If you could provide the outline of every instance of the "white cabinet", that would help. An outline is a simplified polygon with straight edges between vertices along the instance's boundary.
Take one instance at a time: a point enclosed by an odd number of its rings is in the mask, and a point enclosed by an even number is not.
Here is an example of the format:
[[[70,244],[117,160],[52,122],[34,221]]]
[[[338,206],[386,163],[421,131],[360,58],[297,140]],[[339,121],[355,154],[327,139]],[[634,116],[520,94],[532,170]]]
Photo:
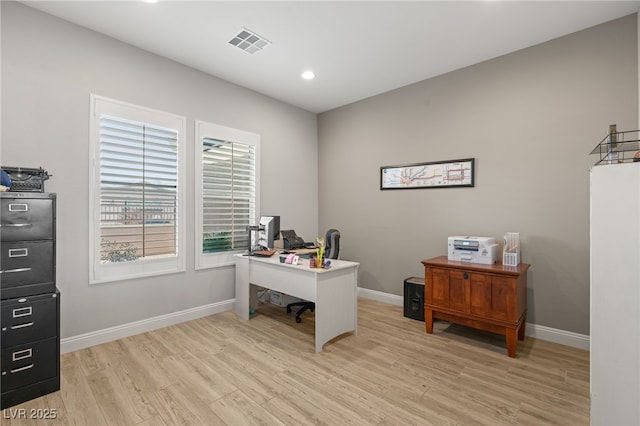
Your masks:
[[[591,425],[640,425],[640,175],[640,162],[594,166],[591,171],[590,240],[590,320],[591,364],[590,369],[591,391]]]

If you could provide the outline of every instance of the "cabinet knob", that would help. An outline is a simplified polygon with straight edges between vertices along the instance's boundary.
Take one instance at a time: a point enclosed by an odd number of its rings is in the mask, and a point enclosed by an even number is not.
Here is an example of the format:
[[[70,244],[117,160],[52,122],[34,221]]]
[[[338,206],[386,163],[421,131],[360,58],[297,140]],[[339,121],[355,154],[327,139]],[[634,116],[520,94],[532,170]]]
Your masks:
[[[469,275],[466,271],[463,275],[463,277],[465,280],[469,278]]]

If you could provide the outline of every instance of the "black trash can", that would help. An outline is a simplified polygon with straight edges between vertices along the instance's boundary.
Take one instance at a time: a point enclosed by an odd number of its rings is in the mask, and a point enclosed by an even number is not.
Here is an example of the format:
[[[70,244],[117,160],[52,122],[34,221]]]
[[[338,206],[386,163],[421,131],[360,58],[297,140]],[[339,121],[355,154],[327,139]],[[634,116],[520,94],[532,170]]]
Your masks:
[[[404,280],[404,316],[410,318],[422,321],[424,321],[424,278],[418,277],[411,277]]]

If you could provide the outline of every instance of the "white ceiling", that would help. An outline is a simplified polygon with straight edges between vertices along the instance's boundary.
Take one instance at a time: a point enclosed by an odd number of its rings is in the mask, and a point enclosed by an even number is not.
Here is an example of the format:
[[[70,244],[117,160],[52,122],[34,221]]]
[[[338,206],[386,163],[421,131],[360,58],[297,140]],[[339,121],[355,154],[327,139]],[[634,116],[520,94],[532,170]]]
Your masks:
[[[160,0],[154,4],[137,1],[22,1],[27,5],[216,76],[312,112],[318,113],[546,41],[639,11],[640,1],[353,1],[285,1],[174,1]],[[273,42],[263,50],[250,55],[227,42],[244,27]],[[301,80],[300,75],[305,69],[312,69],[317,77],[311,81]]]

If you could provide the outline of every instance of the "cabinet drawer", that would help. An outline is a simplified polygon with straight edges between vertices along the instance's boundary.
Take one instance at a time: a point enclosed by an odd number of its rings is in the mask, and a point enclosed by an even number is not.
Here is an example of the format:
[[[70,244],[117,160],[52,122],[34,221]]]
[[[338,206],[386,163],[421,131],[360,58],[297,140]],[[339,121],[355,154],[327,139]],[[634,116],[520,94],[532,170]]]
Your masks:
[[[57,330],[58,300],[57,294],[42,295],[8,300],[1,302],[1,330],[0,343],[2,348],[6,348],[51,337],[57,336]]]
[[[55,226],[54,208],[55,198],[51,193],[47,197],[31,198],[22,198],[18,197],[12,198],[5,196],[0,199],[0,239],[3,243],[6,242],[28,240],[49,240],[54,238]]]
[[[16,346],[1,350],[1,375],[0,379],[3,392],[24,386],[56,376],[58,373],[58,339],[56,337],[28,344]]]
[[[0,246],[0,278],[1,288],[6,289],[13,287],[31,284],[44,283],[54,283],[54,261],[53,240],[47,241],[39,241],[3,242]]]

